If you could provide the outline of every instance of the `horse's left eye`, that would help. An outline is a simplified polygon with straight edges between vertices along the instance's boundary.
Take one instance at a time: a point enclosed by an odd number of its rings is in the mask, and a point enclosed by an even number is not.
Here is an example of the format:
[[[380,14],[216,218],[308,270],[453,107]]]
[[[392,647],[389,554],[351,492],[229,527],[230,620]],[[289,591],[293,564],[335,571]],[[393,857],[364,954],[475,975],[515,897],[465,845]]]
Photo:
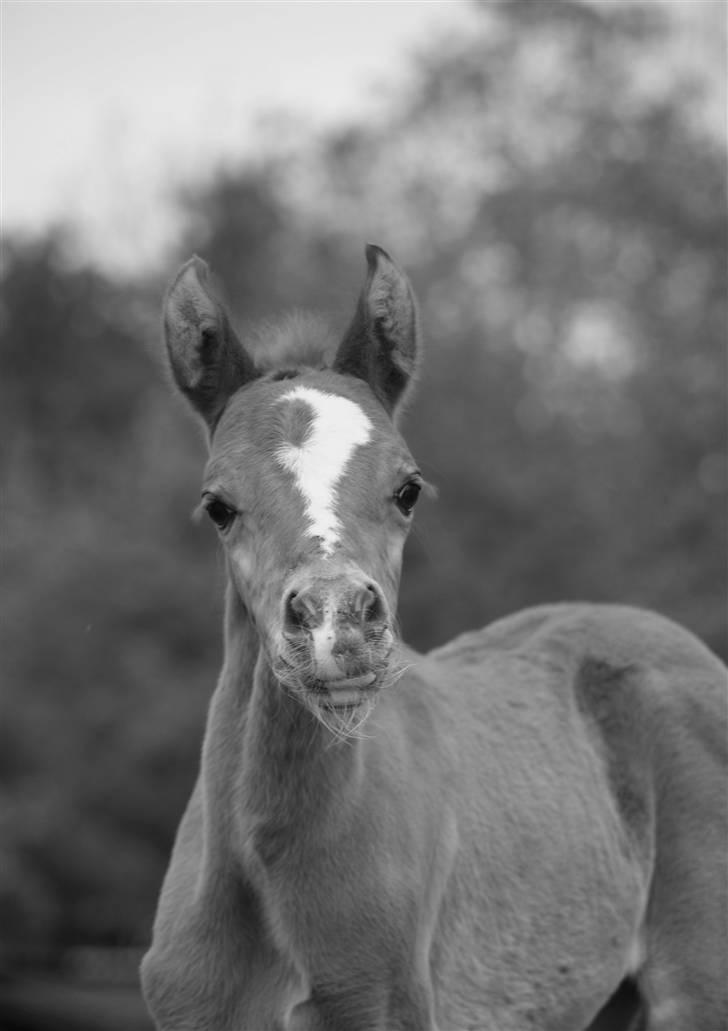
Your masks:
[[[207,497],[204,502],[205,509],[208,515],[218,529],[222,531],[226,529],[232,521],[235,515],[235,511],[219,499],[214,497]]]
[[[421,489],[421,485],[415,481],[408,481],[404,486],[399,489],[394,496],[397,506],[404,515],[410,515],[418,499]]]

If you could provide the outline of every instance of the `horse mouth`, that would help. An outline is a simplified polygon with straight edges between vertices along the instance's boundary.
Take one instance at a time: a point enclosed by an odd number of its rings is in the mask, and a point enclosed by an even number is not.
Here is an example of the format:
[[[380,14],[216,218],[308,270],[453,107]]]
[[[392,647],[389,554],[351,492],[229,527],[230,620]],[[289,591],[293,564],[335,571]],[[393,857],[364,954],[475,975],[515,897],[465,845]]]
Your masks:
[[[365,674],[334,680],[320,681],[317,685],[318,703],[327,709],[342,710],[351,710],[357,708],[366,701],[370,700],[376,684],[377,676],[375,672],[371,671]]]
[[[317,656],[309,638],[299,642],[285,640],[273,657],[272,666],[274,674],[282,685],[303,700],[314,710],[342,711],[372,704],[381,689],[398,679],[396,659],[393,664],[394,633],[387,625],[364,642],[362,647],[347,652],[343,650],[335,656]]]
[[[274,669],[280,683],[292,695],[339,741],[366,736],[362,729],[374,710],[381,692],[396,682],[403,668],[392,664],[388,650],[386,654],[371,658],[367,664],[360,663],[350,670],[332,671],[326,676],[324,671],[313,668],[309,658],[299,664],[280,654]]]

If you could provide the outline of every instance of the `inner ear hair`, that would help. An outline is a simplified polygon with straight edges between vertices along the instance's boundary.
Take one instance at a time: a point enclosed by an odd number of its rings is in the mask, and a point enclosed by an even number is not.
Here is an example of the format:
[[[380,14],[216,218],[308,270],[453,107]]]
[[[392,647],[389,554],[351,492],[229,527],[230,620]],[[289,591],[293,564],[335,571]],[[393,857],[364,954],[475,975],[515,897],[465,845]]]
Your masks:
[[[224,306],[211,287],[208,265],[195,255],[180,270],[168,292],[164,307],[164,328],[168,357],[175,381],[192,406],[202,417],[212,433],[230,395],[257,375],[254,363],[235,334]]]
[[[416,301],[408,277],[379,245],[368,244],[366,248],[367,278],[355,315],[340,346],[334,365],[335,370],[365,380],[390,414],[395,417],[415,382],[419,361],[419,331]]]

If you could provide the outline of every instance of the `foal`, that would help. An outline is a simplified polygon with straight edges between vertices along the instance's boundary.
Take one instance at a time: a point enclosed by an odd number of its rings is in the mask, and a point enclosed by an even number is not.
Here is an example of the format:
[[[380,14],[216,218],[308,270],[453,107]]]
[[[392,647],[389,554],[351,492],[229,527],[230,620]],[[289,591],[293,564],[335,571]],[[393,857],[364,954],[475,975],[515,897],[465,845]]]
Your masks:
[[[419,340],[414,299],[407,279],[384,251],[369,245],[367,279],[351,326],[331,355],[306,322],[288,329],[290,348],[277,341],[274,359],[253,361],[209,288],[206,265],[195,257],[181,269],[166,298],[164,331],[176,383],[208,426],[211,446],[201,497],[223,545],[228,572],[224,664],[209,714],[198,782],[180,826],[142,973],[146,999],[160,1031],[583,1031],[626,976],[638,983],[650,1031],[720,1031],[726,1019],[726,684],[724,667],[693,635],[653,613],[611,606],[556,605],[526,610],[422,657],[398,642],[394,622],[403,545],[424,480],[395,423],[418,368]]]

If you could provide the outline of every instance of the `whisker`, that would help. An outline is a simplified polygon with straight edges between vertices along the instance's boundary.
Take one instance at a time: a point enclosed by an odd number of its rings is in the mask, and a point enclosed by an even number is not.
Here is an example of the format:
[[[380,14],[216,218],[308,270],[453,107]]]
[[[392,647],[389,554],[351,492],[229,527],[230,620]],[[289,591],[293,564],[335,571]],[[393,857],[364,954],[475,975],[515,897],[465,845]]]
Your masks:
[[[363,729],[376,705],[379,692],[393,688],[412,667],[414,663],[403,661],[398,648],[399,637],[398,628],[389,625],[368,641],[360,658],[362,665],[375,674],[377,688],[369,694],[362,694],[358,705],[339,710],[333,705],[327,705],[328,695],[320,689],[323,687],[317,675],[318,670],[307,643],[291,642],[285,653],[270,658],[274,674],[284,690],[306,708],[320,725],[332,736],[325,748],[331,748],[351,740],[364,740],[370,737]],[[392,634],[394,642],[388,654],[382,656],[381,647],[385,631]]]
[[[368,739],[369,735],[364,734],[361,729],[373,710],[376,700],[372,697],[364,700],[357,708],[344,713],[331,709],[320,709],[318,714],[321,722],[333,734],[333,740],[327,745],[327,749],[351,739],[360,740]]]

